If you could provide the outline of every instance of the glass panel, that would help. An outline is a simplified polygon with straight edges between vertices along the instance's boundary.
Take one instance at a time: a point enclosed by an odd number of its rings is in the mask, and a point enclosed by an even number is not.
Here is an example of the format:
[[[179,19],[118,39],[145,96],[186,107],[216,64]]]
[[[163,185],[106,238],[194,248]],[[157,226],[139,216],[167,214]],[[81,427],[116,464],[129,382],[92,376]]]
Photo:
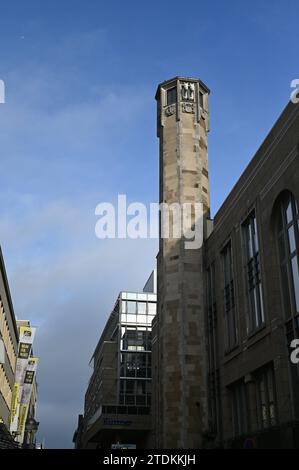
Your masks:
[[[170,105],[176,103],[177,99],[177,94],[176,87],[174,87],[167,90],[167,105]]]
[[[137,315],[137,323],[142,324],[148,323],[147,322],[147,316],[145,315]]]
[[[144,302],[138,302],[138,313],[141,314],[146,314],[146,303]]]
[[[148,314],[151,315],[155,315],[156,313],[156,303],[148,303]]]
[[[121,316],[121,320],[122,322],[126,322],[127,320],[127,318],[126,314],[122,314]]]
[[[134,392],[134,386],[135,384],[133,380],[127,380],[126,383],[126,393],[129,394],[133,394]]]
[[[147,299],[147,294],[143,293],[141,294],[137,294],[138,301],[139,300],[141,300],[146,301]]]
[[[127,293],[127,299],[130,300],[136,300],[137,298],[137,294],[135,293]]]
[[[290,253],[292,253],[294,252],[296,248],[295,237],[294,230],[294,226],[292,225],[288,230],[288,237],[289,241]]]
[[[128,301],[127,304],[127,312],[131,314],[136,313],[136,302]]]
[[[257,226],[256,221],[256,217],[254,217],[253,222],[254,222],[253,225],[254,236],[255,248],[255,252],[259,251],[258,239]]]
[[[133,323],[132,322],[136,323],[136,315],[128,314],[127,317],[127,322]]]
[[[124,301],[122,301],[122,313],[126,313],[126,302]]]
[[[299,312],[299,275],[298,264],[298,260],[297,256],[294,256],[291,261],[292,267],[293,278],[294,290],[296,305],[296,311]]]
[[[290,223],[291,222],[293,218],[292,213],[292,209],[291,198],[289,197],[286,208],[286,215],[287,223]]]
[[[248,257],[249,259],[253,257],[252,242],[252,238],[251,227],[249,223],[246,228],[247,236],[247,243]]]
[[[121,295],[122,299],[126,299],[127,298],[127,294],[124,292],[123,291]]]
[[[155,303],[157,299],[157,295],[155,294],[148,294],[148,300],[150,301],[154,301]]]

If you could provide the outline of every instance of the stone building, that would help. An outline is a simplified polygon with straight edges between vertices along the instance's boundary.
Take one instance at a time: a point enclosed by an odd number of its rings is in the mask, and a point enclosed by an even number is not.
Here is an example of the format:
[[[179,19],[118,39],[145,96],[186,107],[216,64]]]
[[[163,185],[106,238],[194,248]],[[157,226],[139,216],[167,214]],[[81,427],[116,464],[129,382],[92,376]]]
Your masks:
[[[298,262],[299,238],[298,232],[299,176],[299,106],[290,102],[286,107],[248,166],[212,221],[209,210],[209,182],[207,148],[207,133],[209,129],[208,89],[200,80],[178,77],[160,84],[156,96],[158,104],[158,136],[160,140],[160,203],[202,203],[202,246],[195,250],[186,248],[186,238],[161,238],[158,259],[158,308],[153,327],[153,441],[156,448],[247,447],[299,447],[299,365],[290,361],[291,340],[299,337],[299,285]],[[197,223],[193,213],[193,225]]]
[[[0,447],[14,447],[13,440],[9,432],[12,401],[12,395],[14,384],[16,362],[18,347],[18,331],[12,302],[4,263],[1,248],[0,250]]]
[[[290,361],[290,348],[292,339],[299,338],[299,285],[298,262],[299,240],[298,232],[299,174],[299,107],[290,102],[283,112],[214,218],[214,230],[205,243],[205,281],[206,297],[205,306],[208,328],[209,376],[209,429],[213,444],[237,447],[299,447],[299,365]]]

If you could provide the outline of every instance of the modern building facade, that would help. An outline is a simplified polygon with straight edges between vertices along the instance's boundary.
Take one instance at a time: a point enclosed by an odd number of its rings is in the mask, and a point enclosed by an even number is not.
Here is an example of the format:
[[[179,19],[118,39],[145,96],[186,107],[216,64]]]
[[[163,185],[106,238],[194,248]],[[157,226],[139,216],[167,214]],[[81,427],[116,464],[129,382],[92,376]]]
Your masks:
[[[148,446],[151,435],[151,419],[150,415],[151,397],[151,379],[152,375],[151,358],[151,327],[152,321],[156,314],[156,293],[151,291],[155,285],[155,281],[151,277],[145,287],[144,291],[140,293],[128,292],[121,292],[108,319],[91,361],[93,372],[86,392],[84,416],[79,417],[78,426],[73,439],[77,448],[110,448],[114,446],[130,446],[140,448]]]
[[[153,327],[153,440],[155,448],[252,447],[290,448],[299,446],[299,365],[290,361],[291,340],[299,337],[299,278],[298,263],[299,241],[298,229],[299,179],[299,105],[289,103],[212,221],[209,212],[209,181],[207,151],[207,133],[209,129],[208,88],[199,80],[179,77],[160,84],[156,96],[158,104],[158,134],[160,141],[160,202],[174,203],[201,202],[203,206],[203,245],[197,250],[186,249],[185,239],[161,239],[158,260],[158,312]]]
[[[12,302],[6,272],[3,257],[0,248],[0,351],[0,401],[0,447],[14,447],[13,440],[9,432],[13,390],[14,384],[16,363],[18,347],[18,331]]]

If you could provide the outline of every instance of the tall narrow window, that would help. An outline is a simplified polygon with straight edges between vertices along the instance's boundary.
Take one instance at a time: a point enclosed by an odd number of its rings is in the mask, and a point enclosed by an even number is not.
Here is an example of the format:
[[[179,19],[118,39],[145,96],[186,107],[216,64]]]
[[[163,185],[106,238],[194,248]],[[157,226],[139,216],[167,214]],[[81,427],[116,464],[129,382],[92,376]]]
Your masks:
[[[298,208],[295,200],[292,194],[288,192],[282,199],[279,208],[278,227],[278,242],[280,259],[282,288],[283,294],[285,317],[288,319],[299,314],[299,271],[298,267],[299,239],[298,229],[299,221]]]
[[[233,275],[232,256],[231,243],[228,243],[222,252],[223,263],[224,277],[224,307],[225,311],[226,323],[227,348],[229,350],[235,346],[237,342],[237,328],[235,306],[235,301],[234,284]]]
[[[290,192],[286,192],[281,199],[278,210],[278,215],[277,232],[279,253],[281,274],[281,280],[283,304],[286,322],[285,326],[288,349],[289,356],[292,351],[290,347],[292,340],[299,337],[299,280],[298,269],[299,247],[299,234],[298,228],[299,222],[298,207],[294,198]],[[292,399],[295,416],[299,419],[299,364],[289,363],[292,387]]]
[[[274,373],[272,365],[264,368],[260,370],[255,374],[255,378],[257,403],[258,421],[260,429],[265,429],[275,425],[277,422],[276,399],[275,383],[274,378]]]
[[[255,212],[252,213],[244,224],[244,229],[246,245],[247,275],[247,282],[249,305],[248,332],[252,332],[261,326],[265,320],[264,315],[263,298],[261,276],[259,245]]]
[[[176,87],[174,87],[167,90],[167,105],[175,104],[177,101],[177,91]]]
[[[220,392],[217,344],[217,316],[216,303],[215,280],[215,264],[212,262],[207,271],[207,297],[208,305],[207,303],[208,327],[208,344],[209,352],[208,356],[209,362],[209,421],[210,427],[213,432],[217,432],[219,429]]]
[[[248,410],[248,403],[245,385],[243,381],[239,381],[231,387],[230,387],[232,414],[233,430],[234,436],[238,436],[247,433],[249,429]]]

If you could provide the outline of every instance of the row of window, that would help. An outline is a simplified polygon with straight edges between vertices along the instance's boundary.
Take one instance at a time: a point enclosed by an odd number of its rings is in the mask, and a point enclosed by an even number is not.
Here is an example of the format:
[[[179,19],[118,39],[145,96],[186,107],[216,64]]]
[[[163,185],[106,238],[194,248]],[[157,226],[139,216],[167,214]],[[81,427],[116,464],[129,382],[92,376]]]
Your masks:
[[[284,194],[280,202],[276,231],[281,271],[281,281],[285,315],[286,319],[296,316],[299,312],[299,266],[298,262],[299,242],[299,236],[298,232],[299,222],[298,207],[292,194],[288,192]],[[259,244],[257,225],[255,212],[253,212],[242,226],[244,238],[246,267],[246,279],[248,302],[247,329],[248,333],[254,332],[264,324],[265,320]],[[224,284],[224,309],[226,325],[226,349],[231,350],[238,342],[238,327],[235,302],[235,291],[234,276],[231,241],[221,250]],[[213,315],[216,307],[215,292],[215,268],[213,264],[208,270],[208,306],[209,318]]]
[[[156,313],[156,302],[126,301],[122,301],[122,308],[121,312],[124,314],[128,314],[155,315]]]

